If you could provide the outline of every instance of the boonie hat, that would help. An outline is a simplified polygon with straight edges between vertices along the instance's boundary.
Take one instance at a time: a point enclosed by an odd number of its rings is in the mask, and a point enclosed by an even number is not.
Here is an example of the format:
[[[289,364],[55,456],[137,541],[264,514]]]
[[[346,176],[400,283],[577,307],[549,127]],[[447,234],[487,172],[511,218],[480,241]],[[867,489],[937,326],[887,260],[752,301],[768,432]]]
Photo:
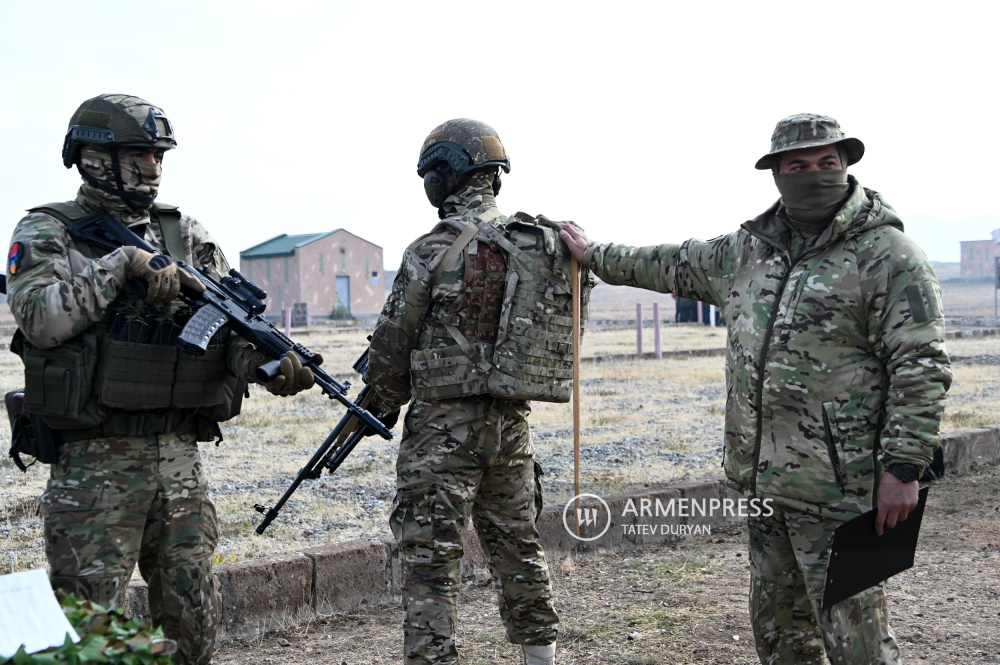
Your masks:
[[[844,167],[860,162],[866,148],[860,139],[847,137],[836,120],[832,117],[815,114],[796,114],[787,117],[778,122],[772,135],[770,152],[759,159],[754,167],[759,170],[772,169],[774,155],[787,151],[833,144],[843,144],[847,151],[848,163]]]

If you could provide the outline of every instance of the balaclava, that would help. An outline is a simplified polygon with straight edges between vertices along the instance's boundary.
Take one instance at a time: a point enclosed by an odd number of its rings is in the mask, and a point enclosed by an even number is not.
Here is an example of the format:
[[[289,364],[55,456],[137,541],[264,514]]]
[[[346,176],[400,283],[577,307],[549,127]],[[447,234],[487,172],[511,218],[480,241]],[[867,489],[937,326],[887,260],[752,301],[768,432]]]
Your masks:
[[[85,181],[81,188],[83,195],[93,203],[114,213],[127,222],[137,221],[143,218],[157,196],[162,174],[162,165],[158,163],[151,163],[123,157],[124,149],[118,148],[121,183],[128,198],[124,198],[118,193],[119,187],[114,172],[114,160],[110,151],[117,148],[100,148],[90,145],[84,145],[81,150],[77,168]]]
[[[850,193],[850,186],[846,169],[778,174],[778,160],[774,160],[773,172],[775,182],[786,210],[789,223],[799,231],[814,234],[820,233],[832,220]],[[841,145],[837,145],[842,165],[847,163],[846,149]]]
[[[469,175],[467,181],[461,185],[451,194],[447,197],[439,210],[439,218],[443,218],[459,214],[463,208],[470,208],[474,209],[483,206],[489,207],[496,205],[495,201],[494,180],[496,175],[493,170],[478,170]]]

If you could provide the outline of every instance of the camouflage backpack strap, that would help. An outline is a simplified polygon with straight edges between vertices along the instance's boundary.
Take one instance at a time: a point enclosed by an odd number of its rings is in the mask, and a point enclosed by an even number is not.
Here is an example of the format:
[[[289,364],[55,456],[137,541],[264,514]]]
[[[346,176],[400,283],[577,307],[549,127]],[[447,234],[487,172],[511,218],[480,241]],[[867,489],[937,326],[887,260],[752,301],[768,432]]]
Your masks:
[[[158,204],[154,203],[151,210],[152,214],[157,218],[168,254],[175,260],[185,260],[186,254],[180,227],[181,214],[177,207],[167,204]]]
[[[468,222],[458,218],[449,218],[443,221],[454,223],[456,225],[464,225],[464,229],[445,253],[432,271],[434,282],[439,278],[445,267],[451,264],[469,245],[479,233],[484,232],[484,227],[490,222],[501,216],[497,209],[492,208],[481,216],[472,217]]]
[[[433,278],[433,282],[437,282],[445,267],[454,261],[465,249],[480,231],[478,225],[474,221],[467,223],[465,228],[445,253],[432,271]]]

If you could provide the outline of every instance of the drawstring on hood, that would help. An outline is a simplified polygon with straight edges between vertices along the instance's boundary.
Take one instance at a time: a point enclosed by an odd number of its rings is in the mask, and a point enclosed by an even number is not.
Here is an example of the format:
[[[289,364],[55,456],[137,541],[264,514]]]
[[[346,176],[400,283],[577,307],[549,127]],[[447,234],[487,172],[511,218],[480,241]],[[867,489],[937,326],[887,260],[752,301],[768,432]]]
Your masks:
[[[107,149],[86,145],[81,148],[77,169],[84,181],[81,191],[86,198],[96,205],[118,214],[128,221],[135,221],[143,217],[156,198],[162,177],[162,165],[131,159],[120,159],[119,148],[113,146]]]

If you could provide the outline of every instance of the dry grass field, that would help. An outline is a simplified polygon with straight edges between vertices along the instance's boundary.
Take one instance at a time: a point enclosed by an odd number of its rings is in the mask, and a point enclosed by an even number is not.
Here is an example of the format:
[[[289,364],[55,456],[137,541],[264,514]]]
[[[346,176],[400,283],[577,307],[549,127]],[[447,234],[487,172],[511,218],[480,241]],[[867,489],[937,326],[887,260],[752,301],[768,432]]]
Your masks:
[[[229,561],[387,533],[387,517],[393,496],[396,443],[374,437],[364,440],[335,476],[306,482],[263,538],[252,532],[259,516],[251,509],[254,503],[270,504],[277,498],[340,417],[339,405],[313,392],[290,398],[273,397],[255,386],[241,416],[224,425],[225,441],[218,447],[202,443],[203,460],[218,510],[221,538],[218,554]],[[719,472],[724,398],[723,357],[654,361],[648,360],[587,365],[583,369],[582,473],[585,489],[612,493],[692,477],[701,477]],[[37,499],[45,485],[48,470],[35,465],[24,475],[5,457],[0,458],[0,571],[45,566],[40,517],[36,515]],[[1000,423],[1000,387],[994,373],[1000,358],[1000,340],[991,337],[950,341],[949,349],[956,357],[955,378],[944,420],[945,429]],[[531,419],[535,449],[545,470],[544,485],[548,502],[571,497],[573,471],[570,405],[536,403]],[[360,385],[349,369],[366,345],[366,329],[344,331],[318,327],[297,338],[326,357],[326,365],[337,378],[354,380],[353,394]],[[663,350],[724,347],[724,331],[688,324],[663,326]],[[635,331],[592,328],[584,338],[584,356],[632,353],[635,349]],[[0,388],[4,391],[23,385],[21,361],[7,351],[0,352]],[[600,303],[622,302],[626,295],[606,296],[617,287],[600,286],[595,292],[594,318],[612,318]],[[13,325],[5,306],[0,306],[0,331]],[[9,440],[6,417],[0,423],[0,442]],[[645,330],[646,350],[652,350],[652,330]]]
[[[641,551],[551,562],[554,603],[560,616],[558,663],[606,665],[753,665],[758,663],[749,619],[746,529],[742,525],[687,539],[673,546],[651,547]],[[981,469],[978,473],[932,483],[914,567],[887,582],[889,618],[906,663],[958,665],[1000,662],[1000,504],[1000,475],[996,466]],[[308,624],[272,631],[255,639],[229,642],[217,651],[213,661],[221,665],[290,665],[307,662],[317,665],[385,665],[401,662],[401,609],[392,607],[374,612],[360,607],[357,612],[320,618]],[[460,592],[457,644],[462,664],[522,664],[519,649],[506,641],[493,587],[468,584]]]

